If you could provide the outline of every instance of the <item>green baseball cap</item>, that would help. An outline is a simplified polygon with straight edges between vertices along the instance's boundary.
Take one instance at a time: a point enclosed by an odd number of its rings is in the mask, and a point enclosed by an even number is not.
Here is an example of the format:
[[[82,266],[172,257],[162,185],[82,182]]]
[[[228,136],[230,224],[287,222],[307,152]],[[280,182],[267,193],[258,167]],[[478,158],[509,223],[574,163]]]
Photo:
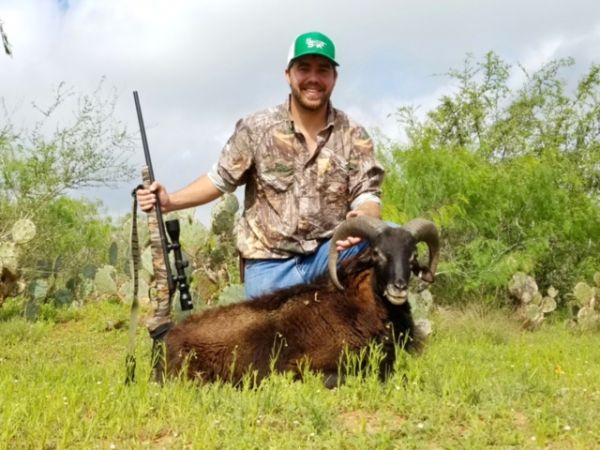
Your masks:
[[[298,36],[292,44],[288,54],[288,66],[297,58],[306,55],[320,55],[330,60],[335,66],[339,65],[335,59],[335,46],[332,40],[325,35],[319,32],[308,32]]]

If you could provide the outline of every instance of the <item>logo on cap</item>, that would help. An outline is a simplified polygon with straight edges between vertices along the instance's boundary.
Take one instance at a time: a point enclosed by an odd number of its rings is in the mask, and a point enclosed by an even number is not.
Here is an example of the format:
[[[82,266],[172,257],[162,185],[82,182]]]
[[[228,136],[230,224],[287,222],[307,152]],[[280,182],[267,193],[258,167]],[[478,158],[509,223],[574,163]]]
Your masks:
[[[324,41],[316,40],[311,38],[307,38],[305,42],[306,42],[306,46],[309,48],[313,48],[322,49],[327,45]]]

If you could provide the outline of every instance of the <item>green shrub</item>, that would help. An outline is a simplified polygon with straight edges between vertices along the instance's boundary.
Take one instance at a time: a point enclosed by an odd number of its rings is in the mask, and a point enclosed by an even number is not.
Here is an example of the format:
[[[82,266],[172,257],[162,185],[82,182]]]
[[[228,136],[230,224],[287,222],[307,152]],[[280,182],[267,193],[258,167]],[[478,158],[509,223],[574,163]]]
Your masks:
[[[558,73],[574,63],[570,60],[553,61],[532,75],[525,73],[525,83],[519,89],[511,89],[508,82],[511,67],[490,51],[480,63],[468,57],[462,70],[450,70],[448,75],[458,83],[455,93],[441,98],[439,104],[422,119],[416,118],[414,106],[399,109],[399,118],[406,128],[409,143],[391,145],[381,151],[386,169],[384,189],[384,218],[401,223],[417,216],[429,217],[442,229],[443,256],[437,289],[443,291],[447,301],[462,301],[483,296],[491,299],[506,298],[506,285],[515,272],[522,271],[535,277],[542,289],[551,285],[564,292],[569,291],[578,280],[589,277],[600,267],[600,170],[600,148],[597,138],[600,121],[600,67],[594,64],[572,93],[568,93]]]
[[[63,323],[81,319],[81,312],[78,308],[61,306],[57,306],[51,303],[47,303],[40,306],[38,319],[50,322],[57,323]]]
[[[22,317],[23,313],[23,298],[10,298],[5,301],[0,307],[0,322],[7,321],[17,317]]]
[[[600,216],[598,206],[585,191],[557,152],[549,150],[538,157],[524,156],[507,161],[490,162],[482,156],[464,149],[447,149],[413,148],[408,150],[396,150],[387,165],[392,176],[387,178],[384,188],[384,217],[402,223],[413,217],[424,215],[431,218],[442,230],[444,247],[440,281],[447,288],[451,288],[451,297],[455,299],[494,292],[505,287],[511,276],[518,271],[532,273],[542,286],[552,285],[567,291],[579,278],[591,276],[600,264]]]

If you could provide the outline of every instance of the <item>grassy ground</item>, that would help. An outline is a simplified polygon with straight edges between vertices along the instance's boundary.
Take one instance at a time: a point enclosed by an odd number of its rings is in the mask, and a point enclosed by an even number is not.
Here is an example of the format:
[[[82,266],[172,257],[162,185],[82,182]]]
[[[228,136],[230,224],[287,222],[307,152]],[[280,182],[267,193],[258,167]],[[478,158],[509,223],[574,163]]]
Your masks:
[[[562,323],[546,324],[536,333],[521,332],[516,324],[499,312],[464,311],[438,312],[434,319],[436,330],[424,355],[398,360],[396,375],[383,385],[373,376],[350,378],[345,386],[329,391],[323,388],[320,378],[310,375],[304,383],[294,382],[285,376],[273,376],[256,389],[223,385],[198,386],[183,382],[169,382],[163,388],[147,381],[149,340],[141,327],[138,342],[138,382],[129,386],[123,385],[127,327],[115,328],[114,323],[128,318],[126,306],[104,303],[87,306],[64,323],[45,321],[33,323],[16,318],[0,321],[0,448],[89,449],[181,448],[234,449],[359,449],[518,448],[587,449],[600,448],[600,335],[570,331]]]

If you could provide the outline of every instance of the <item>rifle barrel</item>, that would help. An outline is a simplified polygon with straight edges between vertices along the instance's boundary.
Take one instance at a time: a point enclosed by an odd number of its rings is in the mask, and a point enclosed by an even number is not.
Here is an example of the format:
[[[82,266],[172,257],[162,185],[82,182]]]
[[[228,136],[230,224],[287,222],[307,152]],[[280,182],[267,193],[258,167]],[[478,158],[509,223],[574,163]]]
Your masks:
[[[138,92],[133,90],[133,93],[136,109],[138,119],[144,154],[150,177],[150,181],[154,182],[155,180],[147,138],[145,128],[141,107]]]

